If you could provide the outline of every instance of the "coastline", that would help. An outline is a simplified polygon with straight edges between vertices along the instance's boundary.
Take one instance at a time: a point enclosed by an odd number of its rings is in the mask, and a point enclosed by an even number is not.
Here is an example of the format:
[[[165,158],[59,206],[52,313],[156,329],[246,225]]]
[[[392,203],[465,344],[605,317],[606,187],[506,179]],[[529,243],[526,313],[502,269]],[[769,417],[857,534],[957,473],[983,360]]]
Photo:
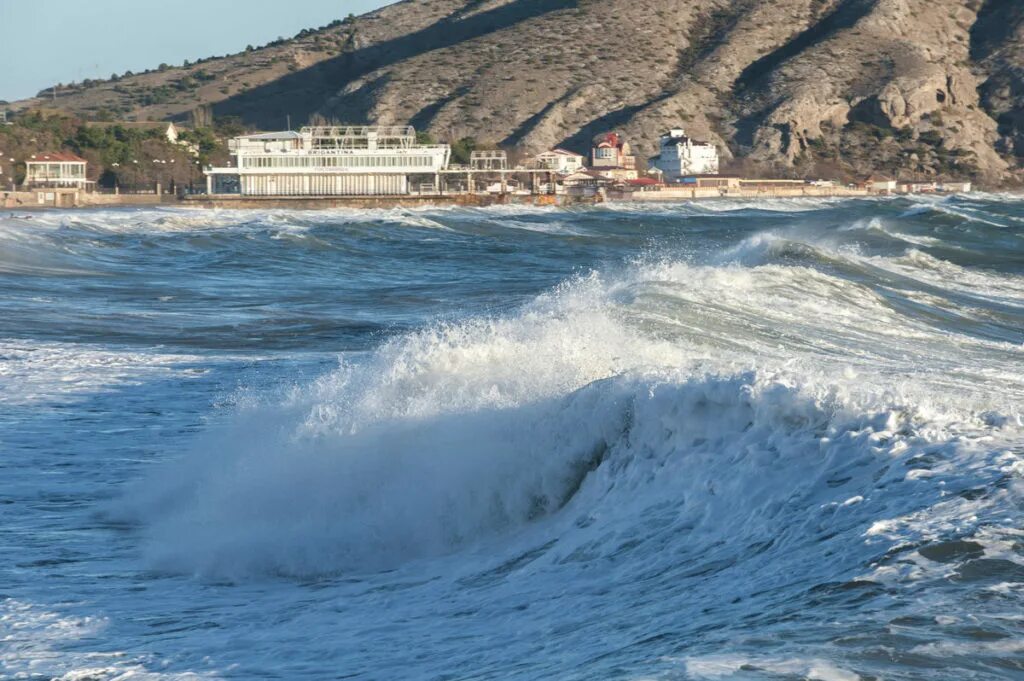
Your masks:
[[[1024,190],[1014,189],[961,193],[885,193],[846,188],[809,188],[794,190],[759,191],[743,190],[725,191],[693,189],[670,189],[653,192],[609,193],[605,195],[576,195],[460,194],[438,195],[294,197],[286,196],[257,197],[233,195],[194,195],[181,197],[165,194],[120,195],[67,193],[68,200],[43,203],[29,202],[38,192],[10,192],[0,195],[0,210],[35,213],[59,210],[84,210],[110,208],[139,208],[174,207],[195,210],[242,210],[265,209],[275,210],[390,209],[402,208],[483,207],[511,205],[564,208],[605,204],[651,204],[660,205],[729,200],[765,201],[795,199],[870,198],[884,198],[936,196],[945,197],[976,194],[1024,197]]]

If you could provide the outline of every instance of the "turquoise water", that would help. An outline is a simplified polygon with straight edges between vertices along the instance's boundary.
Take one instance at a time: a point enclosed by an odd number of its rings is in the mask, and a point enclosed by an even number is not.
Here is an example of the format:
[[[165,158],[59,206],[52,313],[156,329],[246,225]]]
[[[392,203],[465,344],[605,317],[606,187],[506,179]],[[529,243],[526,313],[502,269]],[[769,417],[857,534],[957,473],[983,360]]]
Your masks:
[[[0,675],[28,679],[442,679],[1003,679],[1024,676],[1024,541],[1021,534],[1024,451],[1024,201],[1010,195],[941,198],[719,202],[686,205],[304,212],[87,211],[0,215]]]

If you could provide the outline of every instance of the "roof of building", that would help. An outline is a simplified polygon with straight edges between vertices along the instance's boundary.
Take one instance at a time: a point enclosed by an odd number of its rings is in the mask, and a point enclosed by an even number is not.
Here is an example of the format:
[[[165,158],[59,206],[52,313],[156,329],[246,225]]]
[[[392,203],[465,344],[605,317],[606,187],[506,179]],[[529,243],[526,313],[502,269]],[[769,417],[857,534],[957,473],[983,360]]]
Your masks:
[[[272,132],[249,135],[243,135],[242,137],[246,139],[257,140],[301,139],[302,135],[298,132],[294,131],[281,131],[279,132]]]
[[[541,156],[547,154],[554,154],[582,158],[584,157],[580,154],[573,152],[560,148],[556,148],[551,150],[543,152],[537,156]]]
[[[630,180],[626,180],[625,184],[636,186],[653,186],[662,184],[657,180],[650,178],[643,177],[639,178]]]
[[[564,180],[570,181],[577,180],[592,179],[611,182],[611,179],[599,173],[589,170],[581,170],[565,176]]]
[[[615,132],[608,132],[597,135],[593,140],[594,147],[613,147],[622,148],[626,143],[624,138]]]
[[[33,155],[27,162],[28,163],[58,162],[73,163],[86,163],[87,161],[73,153],[69,152],[47,152]]]

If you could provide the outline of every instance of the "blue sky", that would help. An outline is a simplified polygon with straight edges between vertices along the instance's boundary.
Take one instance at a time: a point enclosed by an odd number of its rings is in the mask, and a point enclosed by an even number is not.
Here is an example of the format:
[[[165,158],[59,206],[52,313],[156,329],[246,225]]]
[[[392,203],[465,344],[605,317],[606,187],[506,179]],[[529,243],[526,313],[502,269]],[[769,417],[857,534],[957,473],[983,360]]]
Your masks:
[[[128,70],[141,71],[164,62],[171,64],[239,51],[249,44],[263,44],[281,36],[290,37],[303,28],[317,27],[351,14],[359,14],[387,4],[391,0],[235,0],[175,0],[166,3],[149,0],[0,0],[0,100],[12,101],[34,95],[41,89],[58,83],[105,77]]]

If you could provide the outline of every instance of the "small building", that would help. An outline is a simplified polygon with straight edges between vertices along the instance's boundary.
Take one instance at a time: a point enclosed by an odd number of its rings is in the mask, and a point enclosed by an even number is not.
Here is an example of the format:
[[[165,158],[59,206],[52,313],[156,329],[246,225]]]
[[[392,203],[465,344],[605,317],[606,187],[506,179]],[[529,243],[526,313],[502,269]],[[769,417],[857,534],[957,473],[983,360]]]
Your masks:
[[[585,159],[582,155],[560,148],[556,148],[539,154],[532,159],[531,167],[552,171],[561,174],[571,174],[583,169],[585,166]]]
[[[656,179],[649,177],[643,177],[632,180],[625,181],[623,187],[625,191],[634,192],[638,191],[642,192],[659,191],[663,185]]]
[[[863,180],[860,184],[861,187],[869,191],[877,193],[889,194],[895,192],[897,188],[897,180],[879,175],[871,175]]]
[[[934,182],[911,182],[898,182],[896,192],[904,194],[924,194],[936,192],[938,185]]]
[[[613,180],[601,173],[591,170],[582,170],[571,174],[563,178],[563,184],[567,194],[575,196],[592,196],[613,184]]]
[[[690,175],[679,178],[676,182],[685,186],[694,188],[739,189],[741,186],[741,180],[739,176],[729,175],[706,174],[704,175]]]
[[[631,146],[618,132],[608,132],[595,137],[593,142],[592,155],[592,169],[610,179],[624,181],[637,178],[639,175],[636,168],[636,158],[633,153]]]
[[[52,152],[33,155],[30,159],[26,160],[26,172],[24,184],[26,188],[40,187],[57,188],[72,188],[85,189],[90,183],[86,178],[87,161],[73,153],[67,152]]]
[[[937,190],[946,193],[970,193],[972,190],[972,183],[969,181],[944,181],[938,185]]]
[[[752,179],[739,179],[739,186],[744,189],[760,191],[790,190],[804,188],[810,185],[804,180],[798,179],[758,178]]]
[[[451,151],[449,145],[417,143],[415,129],[408,126],[314,126],[295,131],[275,132],[238,137],[229,141],[229,150],[235,158],[235,166],[206,168],[208,194],[235,193],[247,196],[352,196],[409,194],[413,178],[427,178],[434,187],[440,186],[440,172],[448,166]]]
[[[717,174],[719,170],[719,158],[717,147],[712,143],[690,139],[682,128],[670,130],[660,138],[660,154],[653,165],[663,172],[665,180],[670,183],[678,181],[683,176]]]

